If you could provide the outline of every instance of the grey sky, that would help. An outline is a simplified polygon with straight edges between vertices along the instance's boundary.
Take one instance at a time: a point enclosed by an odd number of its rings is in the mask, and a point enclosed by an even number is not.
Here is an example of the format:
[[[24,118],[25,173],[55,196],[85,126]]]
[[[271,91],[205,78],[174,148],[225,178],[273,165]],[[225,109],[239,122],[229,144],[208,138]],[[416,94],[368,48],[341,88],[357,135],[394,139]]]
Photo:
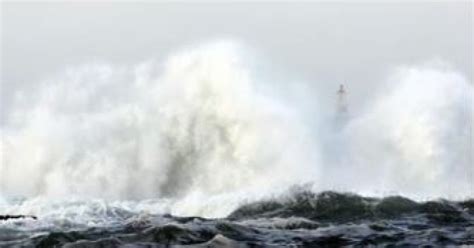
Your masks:
[[[397,65],[417,63],[437,58],[447,61],[473,81],[473,4],[469,1],[449,3],[409,2],[373,3],[226,3],[65,3],[1,3],[1,96],[2,112],[8,106],[14,93],[62,70],[65,66],[79,64],[97,60],[120,64],[131,64],[152,58],[158,59],[183,46],[224,37],[238,39],[256,51],[276,70],[289,77],[306,81],[373,85],[384,77],[389,69]],[[371,87],[354,87],[355,95],[364,95]]]

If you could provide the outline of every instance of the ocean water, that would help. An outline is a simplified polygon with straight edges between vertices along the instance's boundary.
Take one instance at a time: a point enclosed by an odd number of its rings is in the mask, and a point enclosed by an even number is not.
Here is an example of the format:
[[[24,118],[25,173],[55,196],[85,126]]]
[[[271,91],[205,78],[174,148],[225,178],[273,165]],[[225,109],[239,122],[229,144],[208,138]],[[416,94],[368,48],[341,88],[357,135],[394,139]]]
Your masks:
[[[302,188],[293,188],[284,196],[243,204],[224,218],[204,218],[197,216],[180,217],[157,212],[159,203],[151,201],[145,202],[120,202],[108,203],[99,200],[95,201],[43,202],[17,201],[9,206],[15,209],[37,208],[39,219],[26,218],[3,221],[0,230],[1,245],[7,247],[50,247],[54,246],[75,247],[280,247],[284,246],[303,247],[338,246],[380,246],[384,245],[407,246],[466,246],[474,244],[474,200],[455,201],[442,200],[418,202],[399,196],[394,196],[381,198],[365,197],[353,194],[328,191],[318,193]]]
[[[259,70],[258,61],[245,47],[229,40],[184,49],[164,58],[126,66],[95,63],[71,67],[36,84],[33,88],[16,93],[14,102],[6,109],[0,129],[0,215],[32,215],[38,218],[0,220],[0,246],[131,247],[206,246],[225,247],[296,246],[435,245],[474,245],[473,101],[473,84],[446,62],[430,61],[420,64],[399,66],[372,92],[368,92],[364,105],[351,101],[351,92],[357,85],[347,86],[349,107],[346,113],[337,112],[336,83],[330,97],[319,97],[328,84],[285,82]]]

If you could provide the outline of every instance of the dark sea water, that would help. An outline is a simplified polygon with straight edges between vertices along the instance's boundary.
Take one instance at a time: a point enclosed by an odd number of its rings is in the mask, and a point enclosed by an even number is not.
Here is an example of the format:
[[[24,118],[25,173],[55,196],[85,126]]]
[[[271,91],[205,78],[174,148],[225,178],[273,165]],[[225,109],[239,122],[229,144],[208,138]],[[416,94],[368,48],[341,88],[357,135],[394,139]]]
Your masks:
[[[355,194],[333,192],[329,191],[318,193],[302,190],[283,198],[254,202],[242,205],[225,218],[209,219],[198,217],[180,217],[168,215],[144,215],[138,216],[125,210],[116,209],[112,210],[115,220],[110,222],[109,226],[95,227],[75,226],[71,223],[70,229],[63,223],[62,230],[45,228],[32,232],[22,228],[23,225],[42,220],[40,215],[37,220],[25,219],[10,220],[0,223],[0,247],[7,247],[334,247],[347,246],[361,247],[370,246],[413,247],[474,246],[474,199],[459,201],[438,200],[434,201],[418,202],[399,196],[380,198],[363,197]]]

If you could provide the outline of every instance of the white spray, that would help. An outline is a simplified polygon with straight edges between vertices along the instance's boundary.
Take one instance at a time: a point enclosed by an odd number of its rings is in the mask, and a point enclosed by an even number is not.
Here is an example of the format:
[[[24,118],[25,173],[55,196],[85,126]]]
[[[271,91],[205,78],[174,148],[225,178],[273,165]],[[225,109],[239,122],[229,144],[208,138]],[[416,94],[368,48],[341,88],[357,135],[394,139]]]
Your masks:
[[[18,96],[15,104],[7,113],[6,123],[1,128],[0,195],[55,198],[75,197],[137,200],[150,198],[167,199],[171,213],[211,216],[225,216],[244,199],[255,199],[297,184],[312,182],[315,190],[338,189],[374,193],[382,191],[429,197],[469,196],[472,192],[471,158],[472,148],[469,143],[472,138],[469,120],[472,116],[472,86],[459,74],[453,71],[425,66],[401,69],[390,81],[391,85],[372,102],[369,107],[339,128],[327,128],[335,123],[323,116],[310,116],[309,113],[326,112],[317,106],[328,106],[318,99],[310,99],[314,103],[312,110],[273,95],[272,84],[260,82],[248,67],[245,58],[239,55],[243,49],[232,42],[221,42],[181,52],[169,58],[164,66],[151,62],[132,67],[121,67],[99,64],[71,68],[65,73],[45,82],[36,90]],[[329,130],[322,138],[321,130]],[[320,119],[315,126],[313,119]]]
[[[313,181],[317,173],[317,149],[302,120],[290,106],[257,90],[256,83],[238,53],[241,49],[233,43],[224,42],[185,51],[173,56],[161,67],[153,63],[146,63],[133,68],[120,68],[104,65],[91,65],[70,69],[63,75],[44,83],[34,95],[19,99],[16,109],[12,109],[8,124],[2,130],[3,134],[1,150],[3,159],[0,169],[0,187],[2,194],[13,195],[63,197],[82,196],[116,199],[139,199],[160,197],[185,199],[201,195],[208,199],[214,195],[240,191],[248,191],[263,194],[267,191],[306,181]]]

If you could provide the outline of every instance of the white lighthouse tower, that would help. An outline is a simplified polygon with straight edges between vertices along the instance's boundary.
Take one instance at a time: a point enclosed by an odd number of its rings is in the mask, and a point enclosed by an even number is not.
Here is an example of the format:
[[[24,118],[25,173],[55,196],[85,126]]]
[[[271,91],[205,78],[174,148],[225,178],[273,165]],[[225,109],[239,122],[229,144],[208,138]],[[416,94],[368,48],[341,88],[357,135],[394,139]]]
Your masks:
[[[343,114],[347,114],[348,110],[346,95],[347,94],[343,84],[341,84],[338,91],[337,92],[338,99],[337,100],[337,114],[339,115]]]

